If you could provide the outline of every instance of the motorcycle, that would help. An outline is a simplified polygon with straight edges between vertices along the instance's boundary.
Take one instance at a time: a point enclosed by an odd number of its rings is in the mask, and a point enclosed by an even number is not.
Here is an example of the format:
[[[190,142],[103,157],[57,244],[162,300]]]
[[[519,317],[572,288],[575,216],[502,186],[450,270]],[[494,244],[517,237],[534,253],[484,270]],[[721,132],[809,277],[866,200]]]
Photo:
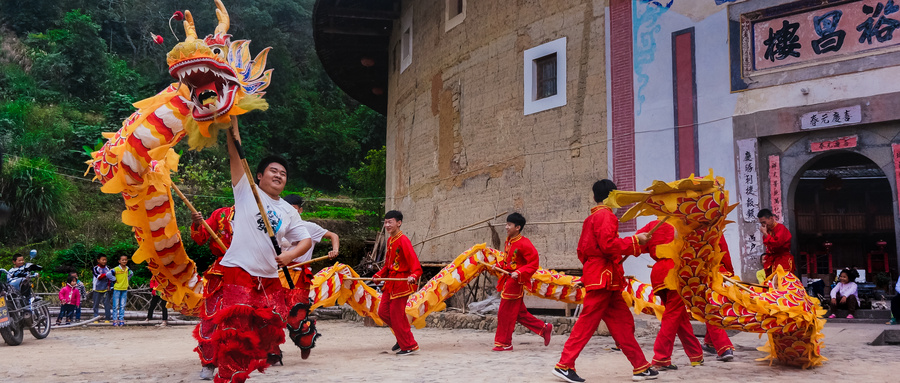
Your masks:
[[[47,302],[32,293],[28,300],[22,293],[22,286],[30,286],[31,278],[36,277],[38,271],[42,270],[41,266],[32,263],[28,263],[11,274],[7,270],[0,268],[0,334],[7,345],[14,346],[23,343],[24,331],[26,327],[36,339],[43,339],[48,336],[51,328],[51,318]]]

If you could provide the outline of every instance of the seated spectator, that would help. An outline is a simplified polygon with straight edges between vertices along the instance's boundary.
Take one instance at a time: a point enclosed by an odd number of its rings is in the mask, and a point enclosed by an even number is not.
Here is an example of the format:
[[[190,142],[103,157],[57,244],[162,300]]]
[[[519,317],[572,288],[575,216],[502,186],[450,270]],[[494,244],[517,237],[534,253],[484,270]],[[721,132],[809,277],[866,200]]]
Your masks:
[[[853,319],[859,304],[857,296],[857,285],[854,281],[858,276],[858,271],[851,269],[843,269],[839,276],[839,283],[831,289],[831,303],[832,313],[828,318],[836,318],[835,309],[845,309],[849,311],[847,319]]]

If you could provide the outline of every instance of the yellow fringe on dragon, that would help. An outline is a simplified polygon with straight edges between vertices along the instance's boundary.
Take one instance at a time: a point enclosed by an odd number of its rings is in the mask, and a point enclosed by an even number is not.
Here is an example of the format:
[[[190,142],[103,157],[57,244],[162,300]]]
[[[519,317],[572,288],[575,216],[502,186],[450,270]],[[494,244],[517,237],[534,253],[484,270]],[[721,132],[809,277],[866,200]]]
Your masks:
[[[794,275],[779,268],[773,277],[767,281],[768,290],[758,289],[753,294],[733,285],[726,285],[718,267],[723,255],[718,243],[727,223],[726,216],[736,205],[728,206],[728,193],[724,188],[724,179],[711,173],[703,178],[692,177],[669,183],[656,181],[644,192],[614,191],[606,202],[610,206],[623,206],[636,203],[621,219],[628,220],[640,215],[647,216],[669,217],[667,222],[675,227],[675,239],[670,243],[658,246],[656,252],[658,257],[674,259],[675,266],[665,283],[681,292],[682,297],[694,318],[724,329],[768,334],[768,343],[759,350],[771,353],[764,360],[777,361],[789,365],[804,368],[820,365],[827,359],[820,355],[824,337],[821,332],[825,322],[821,317],[822,313],[818,300],[807,295],[801,283]]]
[[[214,33],[203,39],[197,37],[191,13],[186,10],[184,24],[186,39],[175,46],[167,55],[170,75],[178,80],[158,94],[133,104],[138,110],[125,120],[119,132],[103,134],[109,141],[87,162],[103,186],[100,190],[105,193],[121,193],[127,206],[122,216],[123,222],[132,227],[140,247],[132,258],[137,264],[145,261],[159,285],[156,289],[173,308],[185,314],[195,314],[203,301],[201,281],[195,264],[186,254],[175,218],[172,195],[170,173],[177,170],[178,156],[172,148],[186,136],[191,149],[198,150],[216,144],[219,130],[227,127],[232,117],[254,110],[265,110],[268,106],[262,98],[271,78],[271,69],[265,70],[268,47],[251,61],[248,40],[231,41],[228,31],[230,23],[228,13],[220,0],[216,0],[218,24]]]

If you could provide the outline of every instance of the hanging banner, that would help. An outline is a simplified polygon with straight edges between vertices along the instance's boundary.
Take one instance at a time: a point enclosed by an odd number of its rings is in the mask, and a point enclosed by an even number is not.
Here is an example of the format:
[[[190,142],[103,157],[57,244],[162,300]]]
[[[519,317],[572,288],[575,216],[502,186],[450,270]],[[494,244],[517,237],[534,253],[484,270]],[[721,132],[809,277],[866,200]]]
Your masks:
[[[831,150],[852,148],[857,146],[858,142],[858,138],[857,134],[852,136],[839,137],[833,139],[811,142],[810,145],[810,152],[821,152]]]
[[[738,152],[738,196],[741,209],[741,213],[744,222],[758,222],[757,214],[759,210],[759,188],[758,173],[756,168],[757,164],[757,140],[753,137],[752,139],[737,140]]]
[[[778,155],[769,155],[768,160],[769,179],[770,185],[770,197],[771,209],[777,220],[779,222],[783,223],[783,218],[782,211],[783,213],[782,189],[780,171],[780,159]]]
[[[900,178],[900,144],[894,143],[892,146],[892,152],[893,160],[895,167],[895,185],[900,185]],[[898,198],[900,198],[900,188],[898,188]]]

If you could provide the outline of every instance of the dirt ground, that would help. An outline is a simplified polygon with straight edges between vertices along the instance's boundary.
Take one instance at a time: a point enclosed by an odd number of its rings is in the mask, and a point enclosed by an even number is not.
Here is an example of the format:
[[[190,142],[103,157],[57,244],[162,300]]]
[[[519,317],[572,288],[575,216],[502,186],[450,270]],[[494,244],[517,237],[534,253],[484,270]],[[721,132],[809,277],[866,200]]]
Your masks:
[[[567,336],[554,337],[549,347],[545,347],[537,335],[514,335],[514,352],[492,352],[493,333],[473,330],[424,329],[413,331],[422,349],[417,355],[398,357],[387,351],[395,343],[389,329],[364,327],[362,323],[331,320],[318,322],[323,335],[309,359],[301,361],[299,349],[291,345],[283,345],[285,366],[270,367],[265,374],[254,373],[249,382],[358,382],[362,381],[403,382],[557,382],[550,372],[558,359]],[[36,340],[27,333],[24,344],[12,348],[0,342],[0,382],[198,382],[199,365],[190,325],[165,328],[131,326],[123,328],[97,327],[53,330],[47,340]],[[735,361],[727,363],[719,362],[709,355],[704,366],[692,368],[677,343],[674,362],[681,367],[678,371],[661,373],[659,381],[720,382],[724,381],[797,383],[847,380],[861,382],[898,382],[898,377],[889,375],[900,370],[900,346],[867,346],[887,326],[866,324],[828,324],[825,329],[828,362],[823,366],[805,371],[754,361],[764,355],[754,349],[764,343],[756,334],[741,333],[732,338],[737,348]],[[579,374],[589,382],[630,381],[631,367],[621,353],[610,350],[613,338],[595,336],[580,356],[577,367]],[[647,356],[651,357],[653,337],[638,338]]]

